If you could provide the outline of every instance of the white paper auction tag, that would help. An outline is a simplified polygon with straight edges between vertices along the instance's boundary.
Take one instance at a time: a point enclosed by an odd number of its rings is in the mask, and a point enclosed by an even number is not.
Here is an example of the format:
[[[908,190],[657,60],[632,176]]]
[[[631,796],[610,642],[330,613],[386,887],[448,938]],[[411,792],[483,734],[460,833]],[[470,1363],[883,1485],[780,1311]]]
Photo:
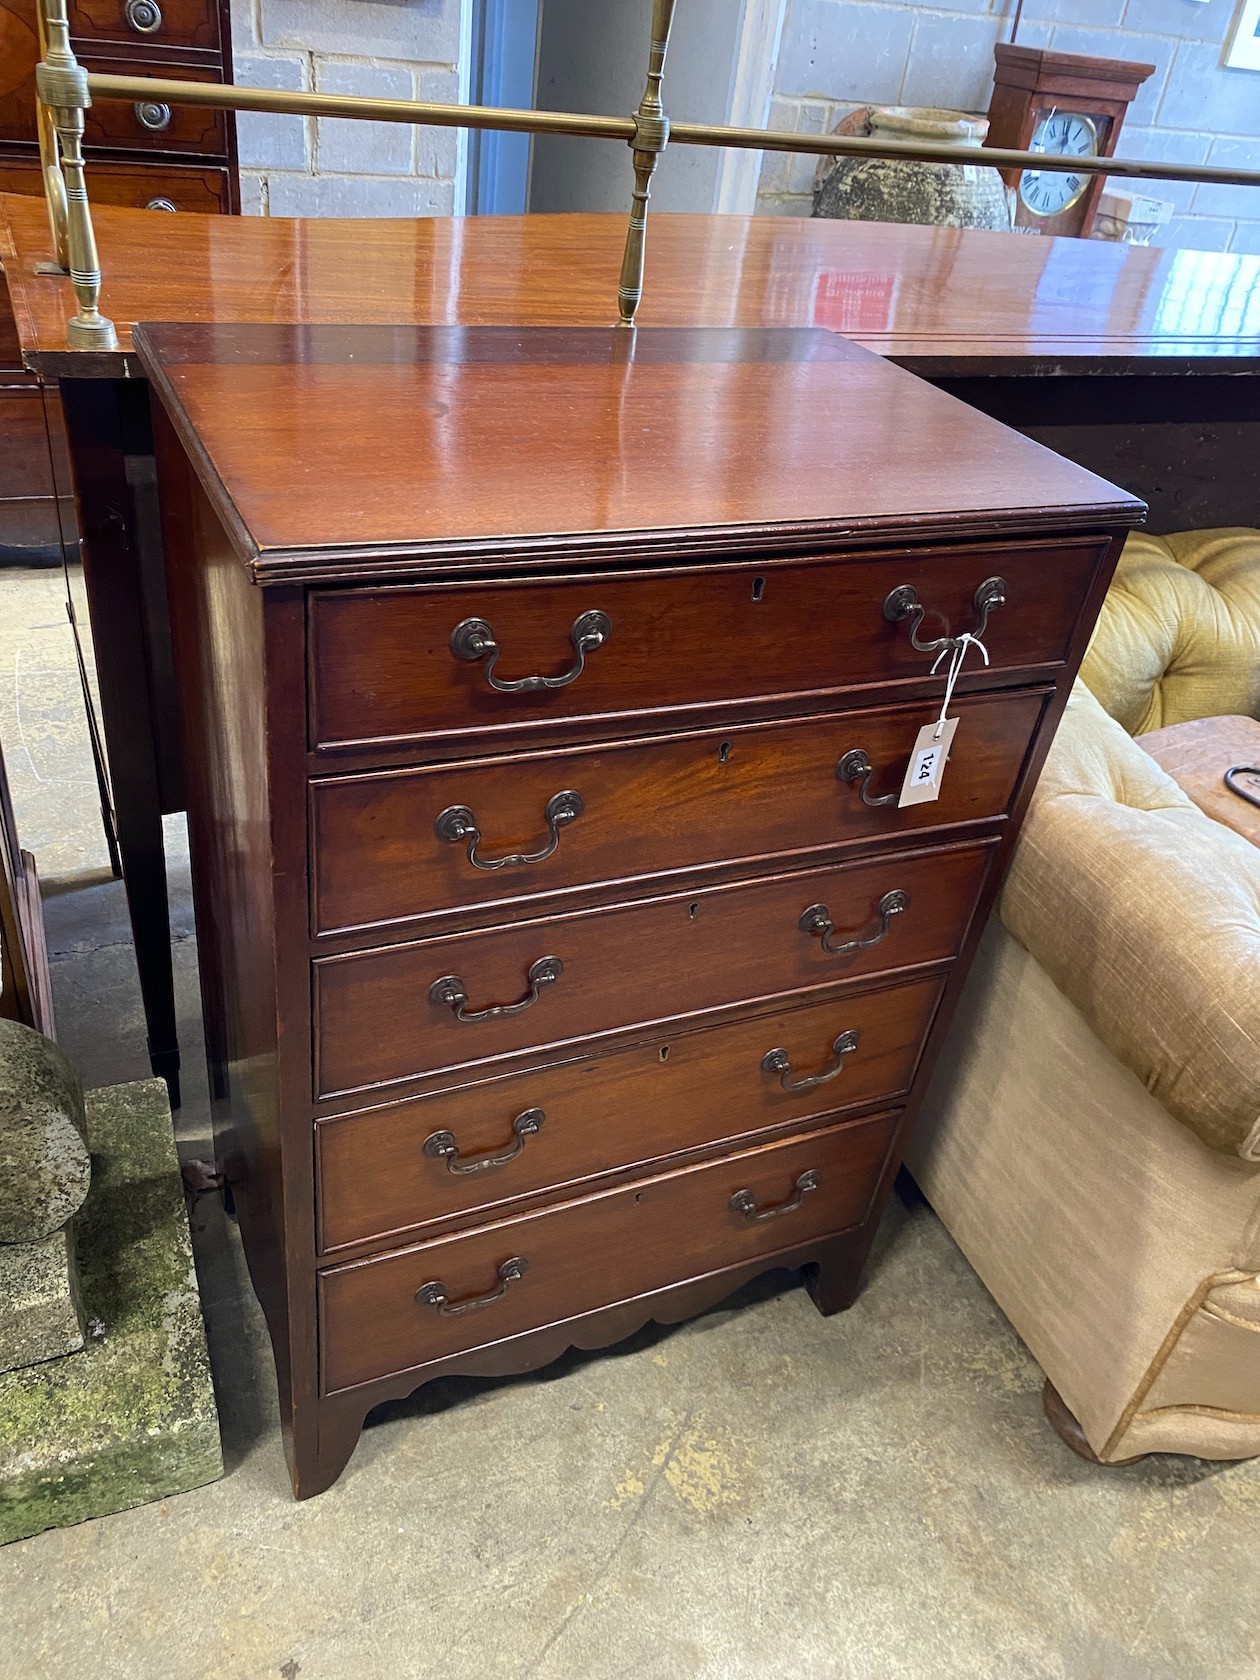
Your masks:
[[[925,725],[919,732],[914,744],[898,801],[898,808],[934,801],[939,797],[944,773],[959,719],[955,717]]]

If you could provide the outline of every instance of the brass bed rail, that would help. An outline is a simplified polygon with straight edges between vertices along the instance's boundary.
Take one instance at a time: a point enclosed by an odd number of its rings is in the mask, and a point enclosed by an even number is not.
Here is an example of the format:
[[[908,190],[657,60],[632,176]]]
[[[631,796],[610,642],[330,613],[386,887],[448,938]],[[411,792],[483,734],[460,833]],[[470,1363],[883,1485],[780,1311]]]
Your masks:
[[[777,151],[826,156],[897,158],[918,161],[1223,185],[1260,186],[1260,170],[1097,156],[1083,156],[926,142],[893,142],[853,136],[804,134],[669,120],[660,92],[676,0],[654,0],[647,83],[636,114],[625,117],[381,99],[85,72],[71,48],[66,0],[38,0],[42,60],[36,72],[42,171],[56,259],[71,277],[79,307],[67,326],[67,342],[74,347],[112,349],[118,344],[115,329],[99,308],[102,281],[87,193],[82,148],[85,109],[96,99],[137,101],[276,114],[310,115],[433,126],[615,139],[631,146],[634,178],[629,224],[618,290],[619,326],[632,327],[643,288],[645,242],[651,178],[667,143]]]

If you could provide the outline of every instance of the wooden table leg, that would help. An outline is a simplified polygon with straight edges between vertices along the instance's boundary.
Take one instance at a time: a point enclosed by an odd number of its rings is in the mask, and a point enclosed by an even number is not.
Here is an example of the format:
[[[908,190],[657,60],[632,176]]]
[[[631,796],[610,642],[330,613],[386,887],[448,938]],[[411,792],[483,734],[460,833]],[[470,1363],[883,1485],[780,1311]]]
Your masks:
[[[145,596],[144,538],[130,464],[148,461],[152,450],[147,386],[140,381],[64,380],[61,387],[78,500],[85,577],[119,845],[147,1029],[149,1056],[154,1073],[167,1081],[173,1107],[179,1104],[179,1064],[162,817],[164,807],[159,723],[161,651],[152,648],[153,603]]]

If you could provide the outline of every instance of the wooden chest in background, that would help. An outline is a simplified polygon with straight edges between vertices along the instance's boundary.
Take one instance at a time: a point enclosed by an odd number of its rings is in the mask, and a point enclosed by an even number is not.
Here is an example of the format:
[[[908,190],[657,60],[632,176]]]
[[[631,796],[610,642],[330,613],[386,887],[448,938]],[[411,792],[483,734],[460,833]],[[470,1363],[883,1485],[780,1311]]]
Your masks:
[[[234,116],[229,113],[178,111],[158,102],[101,105],[88,112],[85,139],[93,202],[172,212],[228,213],[240,209]],[[75,528],[59,401],[21,370],[8,295],[0,287],[0,561],[59,565],[64,547],[74,558]],[[69,0],[69,20],[76,53],[87,70],[231,82],[232,68],[229,0]],[[42,195],[36,123],[35,70],[39,57],[35,0],[0,0],[0,192]]]

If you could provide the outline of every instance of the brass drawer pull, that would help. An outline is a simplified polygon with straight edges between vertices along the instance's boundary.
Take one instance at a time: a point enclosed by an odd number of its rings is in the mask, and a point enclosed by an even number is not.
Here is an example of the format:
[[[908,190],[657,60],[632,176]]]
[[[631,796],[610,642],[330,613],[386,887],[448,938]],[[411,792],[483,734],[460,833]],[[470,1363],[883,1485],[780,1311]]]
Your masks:
[[[148,201],[145,208],[149,210],[154,210],[172,213],[177,213],[177,207],[175,203],[165,196],[158,196]]]
[[[480,1010],[470,1011],[466,1009],[467,993],[464,982],[457,976],[445,976],[434,981],[429,991],[430,1002],[437,1006],[451,1008],[457,1020],[463,1022],[479,1022],[518,1014],[535,1003],[544,987],[557,981],[563,973],[563,963],[557,956],[548,956],[537,959],[526,973],[531,989],[526,997],[512,1004],[489,1006]]]
[[[440,840],[455,843],[467,842],[468,861],[476,868],[485,871],[534,864],[548,859],[557,850],[560,829],[578,819],[584,813],[584,803],[579,793],[568,789],[552,796],[544,807],[544,816],[549,828],[549,840],[541,849],[532,853],[514,854],[492,859],[477,856],[477,848],[482,837],[471,809],[461,805],[446,807],[436,819],[435,832]]]
[[[842,1072],[845,1058],[859,1047],[860,1035],[856,1030],[849,1030],[840,1034],[833,1042],[832,1049],[835,1059],[835,1065],[824,1073],[797,1080],[790,1079],[792,1067],[788,1053],[781,1047],[773,1048],[765,1054],[760,1065],[764,1072],[777,1075],[784,1091],[795,1092],[811,1089],[832,1081]]]
[[[836,945],[830,941],[834,926],[825,904],[817,903],[807,907],[801,916],[798,924],[801,931],[807,934],[822,934],[822,950],[832,956],[848,955],[878,945],[888,934],[892,918],[906,910],[910,901],[908,893],[902,889],[894,889],[885,893],[876,904],[876,913],[880,918],[880,925],[877,931],[865,938],[855,938]]]
[[[798,1176],[795,1183],[795,1194],[789,1201],[759,1209],[754,1194],[750,1189],[739,1190],[730,1198],[729,1207],[731,1211],[741,1214],[748,1223],[761,1223],[792,1213],[800,1208],[806,1196],[819,1188],[821,1175],[817,1169],[809,1169]]]
[[[874,796],[869,793],[869,786],[875,773],[868,754],[862,748],[848,750],[838,761],[835,772],[837,779],[851,783],[860,779],[859,792],[864,803],[871,807],[895,805],[899,797],[899,790],[887,795]]]
[[[490,686],[500,693],[515,693],[559,689],[573,682],[584,670],[587,655],[602,646],[610,638],[612,626],[609,617],[600,610],[589,610],[580,614],[571,626],[570,639],[576,655],[576,662],[568,671],[557,677],[531,676],[513,680],[499,679],[494,673],[501,651],[489,622],[476,617],[463,620],[452,633],[450,647],[457,657],[470,663],[489,656],[485,674]]]
[[[538,1134],[545,1120],[545,1112],[534,1107],[517,1115],[512,1124],[515,1142],[501,1153],[492,1153],[474,1157],[461,1157],[453,1132],[445,1129],[434,1132],[423,1143],[423,1153],[428,1157],[444,1160],[448,1171],[456,1175],[465,1175],[505,1165],[519,1156],[524,1149],[526,1137]]]
[[[915,587],[906,583],[892,590],[886,598],[883,607],[884,617],[893,624],[910,618],[909,641],[914,650],[923,653],[938,653],[943,649],[957,647],[959,637],[948,634],[930,641],[920,641],[918,631],[926,612]],[[991,611],[1006,604],[1006,584],[1003,578],[995,576],[987,579],[977,588],[973,601],[979,620],[977,628],[970,633],[977,640],[983,638]]]
[[[157,0],[126,0],[124,12],[126,23],[136,32],[145,35],[155,34],[160,30],[163,19]]]
[[[144,101],[135,103],[133,109],[137,120],[142,127],[151,132],[161,132],[167,128],[171,120],[171,110],[168,104],[152,101]]]
[[[522,1278],[527,1269],[527,1260],[519,1255],[504,1262],[498,1268],[499,1286],[483,1296],[470,1297],[454,1302],[449,1301],[444,1284],[439,1280],[433,1280],[421,1286],[415,1295],[416,1303],[435,1307],[440,1315],[451,1317],[478,1310],[502,1298],[511,1283]]]

